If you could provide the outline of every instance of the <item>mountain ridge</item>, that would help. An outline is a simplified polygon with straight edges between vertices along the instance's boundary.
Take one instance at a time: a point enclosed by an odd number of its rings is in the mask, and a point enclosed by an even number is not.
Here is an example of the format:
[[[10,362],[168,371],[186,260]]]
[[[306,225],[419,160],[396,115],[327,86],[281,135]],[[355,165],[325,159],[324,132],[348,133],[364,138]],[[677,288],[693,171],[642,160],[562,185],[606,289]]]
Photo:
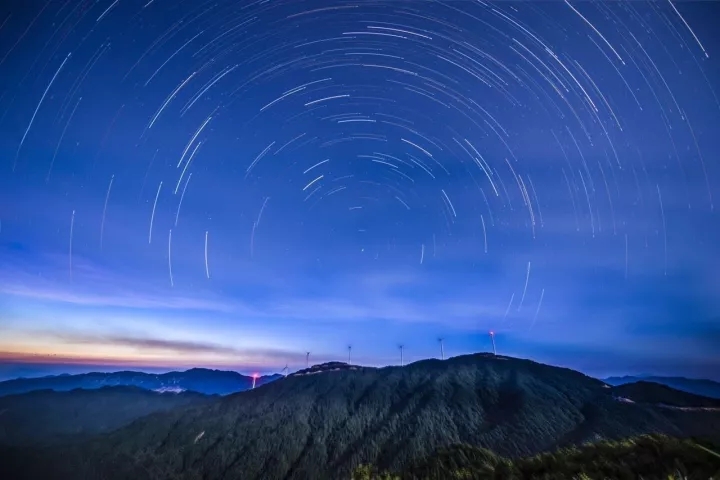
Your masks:
[[[612,388],[612,393],[620,398],[628,399],[634,402],[652,404],[666,407],[681,408],[701,408],[720,409],[720,399],[702,396],[676,389],[663,384],[643,380],[636,382],[623,384]]]
[[[602,380],[608,384],[614,386],[641,381],[647,381],[662,384],[675,389],[695,394],[713,398],[720,399],[720,382],[707,379],[700,379],[681,377],[672,377],[649,375],[638,375],[636,376],[623,376],[609,377]]]
[[[0,396],[24,393],[37,390],[69,391],[77,388],[92,389],[108,386],[134,386],[148,390],[170,389],[176,391],[188,390],[210,395],[218,394],[224,395],[252,388],[254,378],[232,371],[207,369],[201,368],[193,368],[185,371],[175,371],[159,374],[141,372],[129,370],[108,373],[102,372],[94,372],[79,374],[66,374],[27,378],[19,378],[0,382]],[[276,374],[256,377],[256,386],[278,379],[281,375]]]
[[[717,412],[671,409],[645,404],[619,401],[606,383],[573,370],[510,357],[476,354],[441,360],[423,360],[401,367],[365,368],[322,371],[315,375],[292,375],[250,390],[221,397],[210,403],[155,413],[81,445],[45,450],[36,458],[44,458],[54,478],[75,478],[90,471],[99,472],[106,478],[170,478],[325,479],[347,477],[359,464],[372,464],[385,471],[396,471],[443,448],[456,444],[474,445],[513,458],[597,440],[625,438],[646,433],[660,433],[678,437],[720,435],[720,416]],[[27,450],[28,460],[17,464],[22,471],[40,468],[28,459],[35,455]]]

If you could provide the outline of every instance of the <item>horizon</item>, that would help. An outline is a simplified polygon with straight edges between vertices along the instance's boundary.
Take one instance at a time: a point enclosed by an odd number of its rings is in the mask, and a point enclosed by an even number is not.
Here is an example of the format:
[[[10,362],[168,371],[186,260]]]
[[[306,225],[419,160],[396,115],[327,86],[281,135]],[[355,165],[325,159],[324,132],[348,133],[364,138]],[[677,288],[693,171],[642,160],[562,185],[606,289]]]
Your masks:
[[[168,365],[162,366],[107,364],[98,363],[94,364],[57,362],[53,363],[43,363],[41,359],[11,362],[0,360],[0,382],[18,379],[28,379],[55,376],[98,373],[137,372],[152,374],[161,374],[173,372],[184,372],[194,369],[198,369],[235,372],[248,377],[255,375],[263,376],[282,375],[283,367],[277,370],[245,368],[229,365],[187,365],[181,364],[173,366]],[[593,373],[580,370],[575,370],[591,377],[601,380],[613,377],[617,378],[628,377],[641,379],[645,377],[684,378],[692,380],[705,380],[720,382],[720,376],[710,377],[687,376],[660,372],[652,373],[648,372],[628,373],[617,372]],[[382,364],[366,364],[353,361],[348,364],[347,359],[335,358],[323,358],[310,363],[310,367],[335,362],[370,368],[401,367],[400,363]],[[560,368],[572,368],[567,365],[555,364],[540,362],[534,359],[498,353],[497,356],[529,361]],[[445,360],[463,356],[482,355],[491,355],[492,351],[477,351],[445,356]],[[440,357],[427,357],[405,361],[404,366],[428,360],[440,360]],[[301,371],[307,367],[303,366],[288,367],[290,373]]]
[[[200,5],[159,2],[46,3],[13,1],[0,17],[0,362],[26,362],[15,370],[33,371],[34,359],[62,360],[77,367],[100,364],[131,366],[214,365],[260,371],[304,364],[307,350],[317,359],[343,359],[351,343],[354,359],[373,366],[399,362],[398,345],[404,343],[407,362],[439,354],[437,338],[445,338],[448,355],[490,349],[489,331],[495,332],[499,352],[597,375],[661,372],[669,376],[720,378],[720,224],[716,207],[720,192],[720,33],[712,19],[720,17],[719,2],[615,2],[609,3],[531,2],[368,2],[357,5],[347,0],[282,0],[242,4],[229,0]]]

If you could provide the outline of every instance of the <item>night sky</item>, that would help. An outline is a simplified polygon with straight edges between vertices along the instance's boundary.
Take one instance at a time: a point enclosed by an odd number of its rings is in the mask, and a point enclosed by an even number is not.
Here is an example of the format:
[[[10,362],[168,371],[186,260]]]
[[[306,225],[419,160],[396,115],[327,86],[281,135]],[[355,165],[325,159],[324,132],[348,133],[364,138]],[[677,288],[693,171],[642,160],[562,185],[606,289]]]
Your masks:
[[[570,367],[595,375],[653,373],[716,378],[720,375],[720,39],[718,2],[490,2],[465,0],[246,1],[142,0],[53,1],[11,0],[0,7],[0,361],[79,368],[213,367],[265,372],[304,367],[307,350],[313,362],[347,359],[350,344],[353,362],[375,365],[399,364],[402,343],[406,362],[440,355],[438,338],[443,337],[446,355],[492,350],[488,331],[494,331],[499,353]]]

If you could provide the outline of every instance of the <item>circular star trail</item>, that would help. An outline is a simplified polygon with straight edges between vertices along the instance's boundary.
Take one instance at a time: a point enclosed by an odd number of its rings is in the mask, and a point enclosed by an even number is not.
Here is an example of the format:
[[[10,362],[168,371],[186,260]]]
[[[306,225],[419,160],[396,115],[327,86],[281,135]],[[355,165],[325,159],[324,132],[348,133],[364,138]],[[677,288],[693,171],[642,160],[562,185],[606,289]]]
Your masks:
[[[56,2],[10,2],[0,16],[0,111],[5,197],[9,202],[32,191],[38,203],[26,210],[3,207],[3,241],[22,243],[41,238],[61,257],[67,281],[82,282],[81,260],[93,261],[172,288],[215,293],[233,291],[233,285],[293,280],[305,294],[331,288],[336,275],[363,272],[415,272],[431,285],[422,293],[429,301],[459,291],[480,310],[457,313],[483,328],[530,330],[577,300],[573,287],[583,281],[589,291],[678,275],[717,239],[718,125],[718,35],[706,21],[718,7],[668,2],[298,1],[216,2],[105,0]],[[362,304],[364,292],[381,287],[357,284],[343,294]],[[305,289],[302,275],[323,280]]]

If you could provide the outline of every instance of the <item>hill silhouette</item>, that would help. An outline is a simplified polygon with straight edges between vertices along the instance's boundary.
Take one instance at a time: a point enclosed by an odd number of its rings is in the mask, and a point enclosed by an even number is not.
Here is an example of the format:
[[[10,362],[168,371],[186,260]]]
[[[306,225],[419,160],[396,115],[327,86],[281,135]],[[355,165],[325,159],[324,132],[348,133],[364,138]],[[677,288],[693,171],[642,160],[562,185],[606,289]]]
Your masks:
[[[643,375],[637,376],[610,377],[603,380],[610,385],[617,386],[629,383],[635,383],[639,381],[644,381],[662,384],[675,389],[702,396],[720,399],[720,382],[704,379],[691,379],[683,377],[666,377],[658,376]]]
[[[310,375],[325,372],[332,372],[348,370],[369,369],[374,367],[365,367],[349,364],[345,362],[333,361],[315,365],[308,368],[302,369],[289,375],[294,376]]]
[[[213,397],[193,392],[184,392],[179,394],[151,392],[137,387],[104,387],[99,389],[89,390],[80,389],[63,392],[43,390],[22,394],[0,397],[0,444],[11,445],[39,445],[78,440],[77,435],[85,436],[108,432],[126,425],[139,418],[155,412],[169,410],[180,406],[195,405],[212,401]]]
[[[19,478],[51,478],[157,479],[172,478],[323,479],[348,478],[358,465],[371,464],[382,470],[400,471],[442,449],[460,443],[488,449],[511,459],[592,441],[620,439],[646,433],[717,438],[720,434],[720,414],[714,411],[669,409],[651,404],[622,402],[605,383],[575,371],[508,357],[478,354],[444,360],[425,360],[402,367],[339,369],[322,369],[313,375],[293,375],[252,390],[222,397],[209,404],[181,408],[144,417],[123,428],[83,444],[41,449],[5,449],[0,456]]]
[[[662,384],[645,381],[641,381],[633,383],[625,384],[613,388],[612,390],[615,395],[640,403],[652,404],[683,408],[713,408],[720,409],[720,399],[709,398],[682,391],[677,390]]]
[[[178,392],[188,390],[211,395],[217,394],[224,395],[251,389],[253,381],[252,377],[243,375],[233,371],[214,370],[202,368],[195,368],[180,372],[176,371],[161,374],[154,374],[132,371],[124,371],[108,373],[98,372],[73,375],[61,375],[32,378],[21,378],[0,382],[0,396],[4,395],[25,393],[37,390],[44,390],[67,391],[80,388],[85,389],[94,389],[109,386],[132,386],[148,390],[169,391]],[[276,374],[267,376],[261,376],[256,379],[256,385],[261,385],[282,377]]]

